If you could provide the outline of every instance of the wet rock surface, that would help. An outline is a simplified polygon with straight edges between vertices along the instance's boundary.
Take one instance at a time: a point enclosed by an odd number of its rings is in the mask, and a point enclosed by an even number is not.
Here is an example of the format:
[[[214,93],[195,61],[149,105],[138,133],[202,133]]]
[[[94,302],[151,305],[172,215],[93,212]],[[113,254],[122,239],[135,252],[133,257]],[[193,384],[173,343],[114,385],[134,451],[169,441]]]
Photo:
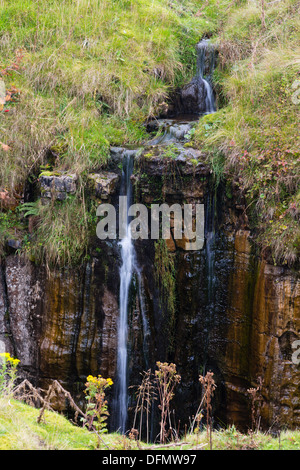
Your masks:
[[[97,198],[103,200],[107,200],[113,196],[117,190],[118,184],[120,178],[118,174],[111,172],[104,172],[100,173],[88,174],[88,185],[92,194]]]
[[[44,172],[39,175],[39,179],[41,194],[42,199],[46,200],[49,199],[65,200],[68,194],[75,194],[76,190],[77,175],[73,174],[67,174],[63,172],[59,173]]]
[[[153,203],[203,203],[206,208],[205,245],[201,251],[186,251],[182,241],[171,239],[167,245],[175,267],[176,308],[173,317],[161,298],[161,288],[156,279],[155,241],[149,239],[135,241],[137,261],[140,271],[135,277],[131,291],[129,315],[129,385],[139,385],[141,378],[140,373],[149,368],[155,369],[156,361],[174,361],[182,378],[174,399],[177,417],[183,424],[198,409],[201,393],[198,375],[212,369],[218,386],[214,402],[215,422],[232,422],[244,429],[250,424],[250,401],[246,389],[256,386],[260,376],[262,383],[261,424],[266,428],[271,425],[297,427],[300,423],[299,365],[292,363],[293,342],[300,339],[300,287],[298,275],[287,268],[273,266],[257,258],[253,250],[248,222],[244,214],[243,200],[237,194],[228,200],[221,184],[216,194],[212,189],[210,171],[197,152],[197,164],[184,155],[177,159],[164,159],[157,155],[147,155],[149,148],[137,159],[133,177],[135,199],[149,206]],[[21,361],[23,374],[37,384],[44,387],[53,379],[57,379],[80,399],[85,377],[91,373],[114,378],[116,363],[119,287],[120,249],[116,242],[94,239],[91,260],[76,268],[55,269],[49,277],[45,268],[23,260],[17,255],[8,256],[2,266],[0,289],[0,340],[5,343],[5,349],[18,357]],[[134,403],[133,391],[129,398]],[[142,290],[137,289],[140,281]]]

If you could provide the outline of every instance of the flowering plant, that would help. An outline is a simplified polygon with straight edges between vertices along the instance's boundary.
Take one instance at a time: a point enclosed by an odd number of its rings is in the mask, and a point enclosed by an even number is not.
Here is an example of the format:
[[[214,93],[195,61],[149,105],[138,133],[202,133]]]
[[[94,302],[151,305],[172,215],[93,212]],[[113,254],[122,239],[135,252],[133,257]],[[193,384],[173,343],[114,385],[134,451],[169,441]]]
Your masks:
[[[7,394],[11,393],[15,381],[17,376],[17,367],[20,361],[21,360],[11,357],[9,353],[5,352],[6,353],[0,353],[0,394]]]
[[[106,422],[109,415],[108,410],[107,401],[105,397],[105,393],[107,389],[113,385],[113,381],[109,378],[104,378],[100,375],[97,377],[90,375],[87,378],[85,393],[87,401],[87,409],[86,414],[87,418],[84,424],[91,430],[95,430],[99,434],[107,432],[107,424]]]

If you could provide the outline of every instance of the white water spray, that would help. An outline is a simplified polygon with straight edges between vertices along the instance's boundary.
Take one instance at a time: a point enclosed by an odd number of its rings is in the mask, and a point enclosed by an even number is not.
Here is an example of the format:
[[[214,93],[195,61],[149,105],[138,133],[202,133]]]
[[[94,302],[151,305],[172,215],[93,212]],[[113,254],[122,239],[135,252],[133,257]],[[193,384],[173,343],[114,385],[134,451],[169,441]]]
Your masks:
[[[117,366],[118,391],[117,394],[117,407],[118,419],[117,428],[120,432],[124,433],[126,429],[127,412],[128,404],[128,395],[127,390],[128,386],[127,369],[127,358],[128,320],[129,293],[134,266],[134,249],[131,237],[131,232],[128,217],[122,220],[127,220],[126,235],[120,243],[121,249],[121,255],[122,263],[120,271],[119,322],[118,329],[118,343]],[[125,155],[125,164],[123,168],[122,180],[123,192],[127,197],[127,201],[126,214],[128,214],[128,208],[131,202],[132,194],[132,189],[130,179],[132,171],[132,155]]]
[[[211,76],[213,72],[214,68],[214,48],[210,45],[208,40],[204,39],[197,44],[198,56],[197,62],[198,74],[199,79],[203,82],[205,89],[205,114],[210,114],[216,111],[213,91],[211,83]],[[209,67],[209,75],[204,79],[205,69],[205,62],[208,56],[210,62]]]

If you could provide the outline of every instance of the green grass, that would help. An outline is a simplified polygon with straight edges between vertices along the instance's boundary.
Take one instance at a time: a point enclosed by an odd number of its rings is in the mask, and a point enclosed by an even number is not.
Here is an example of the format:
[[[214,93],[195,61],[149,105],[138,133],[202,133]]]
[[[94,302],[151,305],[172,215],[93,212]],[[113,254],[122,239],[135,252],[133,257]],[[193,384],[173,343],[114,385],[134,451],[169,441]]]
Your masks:
[[[108,144],[136,143],[145,138],[143,124],[146,118],[157,114],[166,97],[176,87],[188,82],[194,73],[196,65],[195,44],[207,32],[216,30],[221,17],[222,6],[228,4],[230,0],[211,0],[199,16],[199,3],[195,0],[184,1],[140,0],[77,0],[73,2],[66,0],[14,1],[0,0],[0,74],[9,90],[13,85],[19,91],[17,103],[7,102],[6,113],[0,113],[0,141],[12,145],[9,154],[3,152],[5,165],[0,174],[0,185],[15,187],[35,164],[39,164],[44,157],[43,148],[59,145],[62,150],[57,166],[76,166],[79,172],[106,163]]]
[[[38,264],[45,261],[50,268],[55,265],[62,266],[79,264],[89,256],[87,249],[92,230],[95,226],[97,221],[96,214],[96,208],[91,201],[86,202],[83,193],[79,192],[73,196],[69,195],[65,201],[53,201],[44,205],[39,201],[35,203],[37,214],[37,225],[34,232],[23,247],[23,252],[26,253],[30,260]],[[77,233],[74,237],[74,229]]]
[[[147,139],[144,124],[147,119],[158,114],[166,99],[175,88],[188,82],[194,74],[196,66],[195,45],[203,35],[209,35],[219,49],[219,61],[214,76],[219,108],[216,114],[201,119],[190,143],[205,151],[218,180],[223,178],[233,182],[246,196],[247,211],[253,234],[261,253],[278,264],[295,265],[299,259],[300,232],[299,225],[300,202],[299,181],[299,104],[293,102],[294,84],[299,78],[299,3],[295,0],[284,0],[266,5],[263,20],[260,2],[212,0],[200,5],[197,0],[90,0],[62,1],[0,0],[0,75],[8,90],[14,91],[13,97],[0,112],[0,188],[22,193],[27,178],[43,169],[73,171],[84,179],[90,171],[96,172],[107,165],[110,145],[141,144]],[[86,246],[81,245],[79,252],[84,253]],[[10,147],[2,148],[1,142]],[[48,149],[53,153],[50,160]],[[35,243],[44,243],[42,238]]]
[[[42,148],[64,143],[61,161],[57,162],[58,166],[76,167],[79,172],[106,163],[108,144],[135,143],[146,137],[142,125],[146,118],[157,114],[159,107],[171,89],[186,82],[192,76],[195,66],[195,56],[194,45],[210,23],[196,17],[197,1],[180,2],[165,2],[157,0],[113,1],[102,0],[52,1],[17,1],[0,0],[0,23],[1,75],[8,89],[13,85],[19,90],[18,103],[7,103],[7,113],[0,113],[0,140],[12,147],[8,155],[4,153],[5,165],[0,174],[0,185],[13,187],[22,182],[34,164],[40,163],[43,158]]]
[[[215,74],[215,82],[220,94],[219,100],[222,106],[215,114],[201,119],[195,133],[194,144],[207,151],[208,158],[217,176],[232,182],[246,195],[247,212],[255,238],[261,253],[276,264],[285,264],[292,266],[299,262],[300,246],[300,230],[299,225],[300,203],[299,181],[300,173],[300,145],[298,128],[300,107],[299,103],[294,101],[295,85],[299,76],[299,3],[293,0],[283,0],[273,5],[266,6],[264,27],[259,2],[241,3],[230,8],[221,30],[211,39],[219,44],[219,65]]]
[[[233,425],[227,428],[212,432],[212,449],[215,450],[300,450],[300,431],[283,431],[276,437],[269,433],[258,432],[240,433]],[[206,444],[203,450],[209,450],[210,446],[207,440],[207,434],[205,430],[196,435],[190,435],[187,440],[191,442],[194,445]]]
[[[108,162],[110,145],[139,144],[147,138],[144,123],[150,117],[157,115],[169,94],[177,87],[189,81],[194,74],[196,65],[195,45],[204,33],[216,30],[221,17],[221,7],[228,4],[230,0],[211,0],[200,14],[198,0],[173,1],[153,0],[36,0],[0,0],[0,77],[4,82],[7,90],[13,92],[13,99],[6,102],[0,113],[0,188],[16,192],[21,195],[28,177],[35,179],[42,170],[71,170],[84,180],[89,172],[100,171]],[[46,217],[41,217],[41,227],[30,242],[35,252],[31,256],[38,260],[42,245],[51,261],[69,262],[75,253],[68,241],[68,226],[64,234],[61,230],[58,213],[57,228],[53,228],[51,239],[55,244],[58,231],[64,254],[57,253],[57,249],[49,242],[45,244],[45,234]],[[79,257],[85,253],[88,239],[84,235],[77,244]],[[29,253],[27,242],[24,250]]]
[[[44,419],[39,425],[37,421],[39,410],[16,400],[5,397],[0,397],[0,450],[93,450],[97,448],[97,436],[80,426],[74,425],[63,416],[55,412],[45,411]],[[251,450],[300,450],[300,431],[283,431],[280,435],[280,439],[267,433],[255,433],[243,434],[237,431],[234,426],[223,430],[213,432],[212,439],[213,450]],[[153,448],[153,444],[137,443],[116,433],[102,435],[102,450],[133,450]],[[182,446],[173,448],[190,449],[198,445],[204,445],[203,450],[210,450],[205,430],[197,434],[189,435],[182,438]],[[165,449],[157,444],[154,450]]]
[[[45,421],[39,424],[37,422],[39,410],[15,400],[9,400],[6,398],[0,398],[0,450],[68,450],[72,449],[77,450],[87,450],[95,448],[97,440],[96,436],[84,429],[74,426],[64,417],[57,413],[45,411]]]

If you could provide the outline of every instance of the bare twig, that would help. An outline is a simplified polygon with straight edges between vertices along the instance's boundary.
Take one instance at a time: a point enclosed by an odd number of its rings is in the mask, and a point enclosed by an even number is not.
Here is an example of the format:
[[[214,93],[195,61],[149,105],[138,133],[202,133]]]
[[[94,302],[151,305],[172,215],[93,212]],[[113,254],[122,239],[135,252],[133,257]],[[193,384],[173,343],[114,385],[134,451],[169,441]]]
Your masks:
[[[211,406],[212,397],[214,393],[216,386],[215,382],[213,378],[213,372],[206,372],[208,373],[204,377],[200,375],[199,380],[204,387],[206,395],[206,400],[205,398],[206,405],[206,409],[207,431],[207,439],[209,439],[210,444],[210,448],[212,451],[212,418],[211,414],[212,410],[212,404]]]
[[[26,379],[24,379],[20,384],[15,387],[13,391],[13,395],[18,399],[27,403],[32,404],[37,404],[36,402],[40,402],[38,404],[42,404],[46,401],[44,399],[37,389]]]
[[[167,436],[166,427],[167,418],[169,417],[170,403],[174,395],[174,389],[177,383],[179,383],[181,379],[180,375],[176,371],[176,365],[172,363],[165,363],[157,362],[158,369],[155,373],[159,395],[160,403],[159,408],[161,411],[160,434],[160,443],[164,444]],[[172,427],[169,428],[172,430]]]
[[[38,416],[37,421],[39,424],[41,420],[43,415],[46,408],[49,407],[52,397],[61,393],[69,400],[71,407],[75,410],[77,418],[78,414],[86,418],[86,414],[77,406],[71,395],[68,391],[64,389],[58,381],[54,380],[50,386],[47,392],[47,394],[42,408],[41,409],[39,417]]]

